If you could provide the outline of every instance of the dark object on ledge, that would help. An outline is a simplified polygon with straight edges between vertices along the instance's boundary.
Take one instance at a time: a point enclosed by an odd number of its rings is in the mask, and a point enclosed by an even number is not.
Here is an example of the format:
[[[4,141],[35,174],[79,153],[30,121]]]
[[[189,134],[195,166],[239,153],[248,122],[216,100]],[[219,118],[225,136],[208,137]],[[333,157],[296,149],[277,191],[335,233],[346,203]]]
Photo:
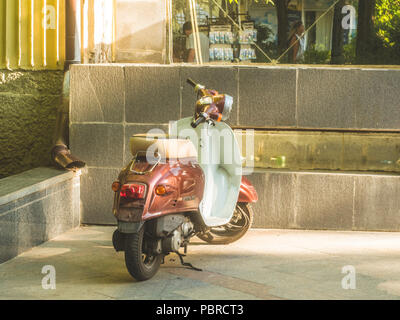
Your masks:
[[[86,164],[71,154],[69,149],[68,149],[66,145],[57,145],[53,147],[52,152],[52,158],[58,166],[60,166],[65,169],[69,170],[73,170],[78,169],[85,167]]]
[[[86,166],[85,162],[84,162],[73,156],[68,148],[67,143],[68,138],[66,132],[67,132],[66,128],[68,127],[69,103],[69,71],[67,71],[64,77],[63,102],[58,111],[56,123],[56,127],[54,137],[54,145],[52,149],[51,154],[52,159],[58,167],[69,170],[74,170],[82,168]]]

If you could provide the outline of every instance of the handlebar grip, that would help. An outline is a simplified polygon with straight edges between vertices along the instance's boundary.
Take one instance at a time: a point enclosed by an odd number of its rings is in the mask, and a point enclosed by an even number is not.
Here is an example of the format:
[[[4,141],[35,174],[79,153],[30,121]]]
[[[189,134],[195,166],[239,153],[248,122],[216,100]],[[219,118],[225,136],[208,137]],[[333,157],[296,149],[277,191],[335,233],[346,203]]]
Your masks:
[[[202,116],[199,117],[199,118],[191,123],[191,126],[194,128],[196,128],[206,119]]]
[[[197,85],[191,78],[188,78],[187,81],[188,84],[195,88]]]

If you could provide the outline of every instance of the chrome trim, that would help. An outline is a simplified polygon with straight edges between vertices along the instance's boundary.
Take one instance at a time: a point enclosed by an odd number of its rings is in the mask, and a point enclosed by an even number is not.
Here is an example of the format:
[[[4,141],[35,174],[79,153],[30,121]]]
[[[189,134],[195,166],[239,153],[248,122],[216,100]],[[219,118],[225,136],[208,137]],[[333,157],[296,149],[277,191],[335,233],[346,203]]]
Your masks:
[[[135,163],[139,153],[143,153],[146,151],[139,151],[134,157],[131,162],[129,169],[129,171],[135,174],[140,175],[144,175],[148,173],[151,173],[154,169],[161,161],[161,156],[158,152],[154,154],[158,155],[157,156],[157,161],[149,170],[141,172],[133,170],[132,168]]]
[[[222,114],[222,120],[225,121],[228,119],[231,113],[233,104],[233,97],[229,96],[230,95],[225,95],[225,99],[224,108]]]
[[[204,90],[205,88],[206,87],[200,84],[197,84],[194,90],[196,93],[201,90]]]

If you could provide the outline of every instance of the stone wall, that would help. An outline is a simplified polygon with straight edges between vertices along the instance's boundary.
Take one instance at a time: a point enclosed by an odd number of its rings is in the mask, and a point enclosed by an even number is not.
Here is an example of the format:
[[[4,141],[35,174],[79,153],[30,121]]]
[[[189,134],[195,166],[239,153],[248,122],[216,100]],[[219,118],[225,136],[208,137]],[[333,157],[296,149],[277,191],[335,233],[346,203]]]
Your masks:
[[[56,118],[57,109],[62,100],[63,71],[16,71],[0,70],[0,179],[33,168],[50,164],[50,153]]]
[[[204,67],[118,64],[73,66],[71,72],[70,140],[72,153],[88,163],[88,173],[82,176],[82,219],[83,223],[104,224],[116,223],[111,211],[113,195],[111,185],[120,170],[130,159],[129,148],[129,137],[135,133],[144,133],[153,128],[168,130],[168,121],[192,115],[195,96],[186,82],[187,77],[233,96],[235,100],[234,112],[229,121],[233,126],[281,130],[334,130],[391,132],[395,134],[400,133],[400,70],[333,68],[212,66]],[[397,218],[400,213],[400,205],[397,200],[400,195],[397,176],[366,174],[335,174],[331,172],[321,172],[317,176],[313,170],[300,175],[295,172],[276,172],[267,170],[253,174],[250,178],[254,183],[260,195],[260,200],[256,207],[255,227],[305,228],[314,229],[400,230]],[[362,221],[347,223],[365,215]],[[371,195],[377,195],[372,198],[363,196],[364,191]],[[381,197],[388,189],[391,197]],[[342,201],[346,201],[342,207],[334,205]],[[278,183],[289,179],[288,185]],[[333,181],[325,186],[324,181]],[[298,181],[296,185],[289,181]]]
[[[259,201],[253,205],[255,213],[254,226],[262,228],[295,229],[333,230],[362,231],[400,231],[400,176],[395,174],[316,171],[305,171],[301,172],[289,171],[260,170],[253,173],[249,178],[259,194]]]

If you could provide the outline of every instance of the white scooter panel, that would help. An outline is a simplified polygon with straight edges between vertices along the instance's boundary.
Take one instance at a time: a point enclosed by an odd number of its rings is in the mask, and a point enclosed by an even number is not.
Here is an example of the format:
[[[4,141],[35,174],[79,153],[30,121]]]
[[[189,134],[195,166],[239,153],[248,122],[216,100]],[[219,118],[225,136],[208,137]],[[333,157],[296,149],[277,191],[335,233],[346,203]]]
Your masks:
[[[238,143],[236,139],[233,131],[228,125],[223,122],[216,122],[214,127],[205,123],[201,124],[194,130],[191,126],[192,118],[185,118],[173,123],[170,127],[170,135],[191,140],[197,151],[199,164],[203,171],[205,176],[205,182],[203,199],[200,203],[199,210],[206,225],[210,227],[222,226],[228,223],[231,219],[238,199],[242,175],[241,155]]]

